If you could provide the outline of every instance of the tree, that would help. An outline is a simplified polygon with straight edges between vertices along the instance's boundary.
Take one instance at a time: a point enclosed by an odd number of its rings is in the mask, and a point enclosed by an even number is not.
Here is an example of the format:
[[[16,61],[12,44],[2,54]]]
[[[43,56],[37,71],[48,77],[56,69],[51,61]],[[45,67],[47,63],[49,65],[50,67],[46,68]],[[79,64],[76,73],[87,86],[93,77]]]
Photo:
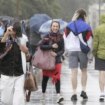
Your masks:
[[[5,15],[14,16],[15,12],[14,10],[15,6],[13,1],[11,0],[6,1],[4,0],[0,0],[0,15]]]
[[[19,19],[30,18],[33,14],[38,13],[45,13],[51,16],[52,17],[57,17],[59,14],[59,4],[56,3],[56,0],[0,0],[0,15],[7,15],[15,17],[18,16],[21,18]]]
[[[61,6],[62,4],[61,11],[61,15],[60,15],[64,20],[69,21],[70,21],[75,11],[80,8],[83,8],[88,11],[88,7],[90,3],[94,1],[95,0],[58,0],[58,2]]]

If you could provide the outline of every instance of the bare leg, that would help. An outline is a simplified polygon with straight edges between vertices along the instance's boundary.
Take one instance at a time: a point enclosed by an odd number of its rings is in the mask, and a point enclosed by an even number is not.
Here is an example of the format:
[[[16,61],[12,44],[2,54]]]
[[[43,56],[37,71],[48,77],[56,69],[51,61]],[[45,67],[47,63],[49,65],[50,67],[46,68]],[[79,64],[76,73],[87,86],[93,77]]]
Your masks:
[[[83,69],[82,70],[82,74],[81,78],[82,90],[85,91],[86,91],[87,78],[87,69],[85,68]]]
[[[99,84],[101,93],[104,93],[105,81],[105,71],[99,71]]]
[[[78,69],[76,68],[74,69],[72,69],[71,72],[71,80],[72,84],[73,94],[76,94],[77,84],[77,79]]]
[[[99,97],[100,102],[103,102],[105,97],[104,91],[105,83],[105,71],[99,71],[99,81],[100,93],[100,99]]]

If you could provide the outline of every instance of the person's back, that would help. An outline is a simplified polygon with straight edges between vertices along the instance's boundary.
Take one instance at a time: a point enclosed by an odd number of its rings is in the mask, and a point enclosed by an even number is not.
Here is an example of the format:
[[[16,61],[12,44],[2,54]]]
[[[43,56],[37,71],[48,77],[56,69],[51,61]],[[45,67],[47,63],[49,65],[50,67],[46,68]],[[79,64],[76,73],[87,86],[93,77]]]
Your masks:
[[[105,35],[105,15],[102,15],[100,19],[101,21],[100,20],[100,25],[95,29],[94,34],[93,49],[93,54],[95,58],[95,70],[98,70],[99,72],[99,82],[100,94],[99,101],[103,102],[105,97],[105,82],[104,84],[105,76],[105,37],[104,39]]]
[[[80,43],[78,37],[73,34],[75,33],[71,32],[70,32],[67,37],[66,39],[65,37],[65,49],[68,51],[81,51],[80,47]]]
[[[81,70],[81,80],[82,90],[80,96],[84,99],[88,99],[88,97],[86,91],[87,75],[87,70],[88,56],[89,52],[91,55],[92,43],[92,32],[91,28],[86,22],[86,17],[87,15],[84,9],[80,9],[76,11],[73,16],[72,21],[69,22],[65,30],[65,34],[67,39],[69,43],[68,43],[67,47],[69,47],[69,49],[67,48],[69,52],[68,51],[69,67],[71,70],[71,80],[73,92],[71,97],[71,101],[77,101],[77,84],[78,76],[77,78],[78,70],[79,66]],[[87,46],[88,46],[89,50],[85,49],[85,51],[82,49],[84,49],[84,45]]]
[[[94,33],[95,38],[94,39],[94,44],[95,50],[92,52],[95,53],[98,55],[96,56],[102,59],[105,59],[105,24],[101,24],[101,25],[97,27]],[[97,54],[96,52],[97,49]],[[97,41],[97,39],[98,39],[98,40]],[[98,46],[98,47],[97,48],[97,46]]]

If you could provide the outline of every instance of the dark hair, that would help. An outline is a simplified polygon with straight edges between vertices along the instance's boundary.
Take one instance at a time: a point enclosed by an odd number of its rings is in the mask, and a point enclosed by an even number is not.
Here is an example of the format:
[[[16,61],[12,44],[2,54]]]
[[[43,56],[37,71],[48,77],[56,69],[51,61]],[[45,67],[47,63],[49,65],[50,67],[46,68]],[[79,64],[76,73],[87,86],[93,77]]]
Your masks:
[[[55,20],[52,20],[51,26],[52,28],[53,23],[58,23],[59,27],[60,30],[60,22]]]
[[[22,35],[21,24],[18,20],[17,22],[14,22],[13,27],[13,31],[17,32],[16,33],[17,38],[18,37],[22,37]]]
[[[86,11],[84,9],[80,9],[76,11],[79,15],[77,19],[82,18],[84,21],[85,19],[84,15],[85,17],[86,15]]]

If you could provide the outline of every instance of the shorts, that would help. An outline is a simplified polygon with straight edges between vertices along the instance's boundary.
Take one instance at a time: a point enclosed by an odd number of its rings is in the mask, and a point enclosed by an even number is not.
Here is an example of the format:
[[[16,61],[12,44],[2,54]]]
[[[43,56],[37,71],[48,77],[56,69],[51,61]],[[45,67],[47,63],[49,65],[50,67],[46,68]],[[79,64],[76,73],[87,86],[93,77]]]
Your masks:
[[[105,71],[105,60],[95,57],[95,69],[101,71]]]
[[[87,54],[84,53],[80,51],[70,51],[69,54],[69,66],[71,69],[76,68],[78,68],[79,67],[79,63],[80,63],[80,69],[88,68],[87,67],[88,59]]]

